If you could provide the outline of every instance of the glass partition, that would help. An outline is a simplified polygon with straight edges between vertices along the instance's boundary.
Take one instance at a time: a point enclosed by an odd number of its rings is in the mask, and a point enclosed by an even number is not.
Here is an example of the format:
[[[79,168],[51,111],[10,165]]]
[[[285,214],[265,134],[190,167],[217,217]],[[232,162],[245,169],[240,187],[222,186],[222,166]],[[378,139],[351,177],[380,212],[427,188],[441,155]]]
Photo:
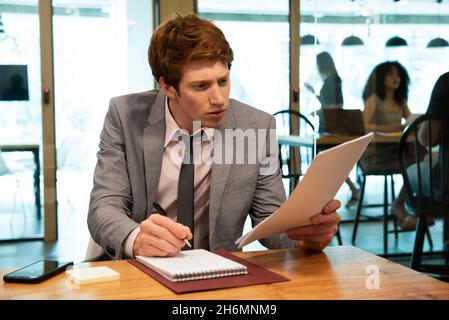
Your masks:
[[[39,22],[38,9],[38,0],[22,2],[15,1],[0,1],[0,176],[0,241],[7,240],[39,239],[43,238],[43,222],[44,213],[41,207],[42,187],[41,183],[42,151],[41,76]]]
[[[153,78],[147,60],[147,51],[153,27],[152,1],[144,0],[108,0],[80,1],[54,0],[54,40],[56,124],[57,179],[59,226],[65,232],[59,236],[63,238],[84,239],[87,244],[88,234],[86,221],[89,201],[89,195],[93,185],[93,172],[95,166],[100,134],[111,97],[125,94],[153,89]]]
[[[366,131],[374,131],[377,135],[362,156],[358,166],[359,175],[351,174],[352,182],[359,181],[360,193],[353,193],[353,198],[348,197],[348,188],[345,183],[337,196],[344,204],[353,203],[348,209],[342,208],[343,220],[354,221],[358,200],[357,195],[363,194],[364,204],[373,208],[363,207],[363,215],[373,217],[383,217],[382,207],[375,208],[377,204],[385,205],[385,214],[390,219],[393,215],[400,228],[413,230],[414,225],[407,226],[402,222],[416,218],[404,203],[405,193],[400,191],[403,182],[399,170],[397,148],[402,129],[410,115],[423,113],[427,110],[433,86],[441,74],[449,71],[449,14],[449,2],[430,0],[310,0],[300,2],[300,112],[310,115],[321,133],[317,142],[318,150],[332,146],[323,142],[326,138],[345,135],[330,129],[326,115],[346,110],[325,110],[335,108],[359,110],[359,121]],[[339,118],[333,122],[341,129],[347,118]],[[385,254],[388,236],[385,230]],[[387,183],[388,175],[392,179]],[[364,183],[369,176],[369,183]],[[430,219],[429,225],[435,223]],[[392,194],[392,188],[397,194]]]
[[[234,60],[231,71],[231,97],[272,114],[280,110],[289,109],[289,0],[253,0],[237,1],[215,0],[198,0],[198,12],[202,17],[212,20],[222,29],[234,52]]]
[[[334,60],[336,68],[341,78],[344,103],[343,107],[349,109],[363,109],[362,91],[370,73],[377,64],[390,60],[398,60],[406,69],[410,77],[408,104],[412,113],[423,113],[427,108],[432,88],[439,75],[449,70],[449,47],[446,43],[449,39],[449,15],[449,3],[445,1],[412,0],[404,1],[382,0],[359,0],[349,1],[312,0],[308,1],[300,1],[300,29],[301,37],[300,60],[300,77],[301,83],[300,98],[301,112],[308,113],[320,108],[320,102],[304,84],[309,83],[318,93],[323,83],[316,66],[316,55],[322,52],[328,52]]]

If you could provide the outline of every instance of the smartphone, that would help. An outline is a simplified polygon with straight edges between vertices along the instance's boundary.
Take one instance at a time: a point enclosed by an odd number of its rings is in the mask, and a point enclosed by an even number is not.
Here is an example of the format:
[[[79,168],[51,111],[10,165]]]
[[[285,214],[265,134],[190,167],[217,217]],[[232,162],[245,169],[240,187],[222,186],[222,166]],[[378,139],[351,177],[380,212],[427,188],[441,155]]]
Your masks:
[[[53,276],[66,270],[69,265],[73,265],[73,262],[67,262],[51,260],[42,260],[29,265],[14,271],[8,274],[4,275],[3,279],[5,282],[28,283],[38,283],[43,281]]]

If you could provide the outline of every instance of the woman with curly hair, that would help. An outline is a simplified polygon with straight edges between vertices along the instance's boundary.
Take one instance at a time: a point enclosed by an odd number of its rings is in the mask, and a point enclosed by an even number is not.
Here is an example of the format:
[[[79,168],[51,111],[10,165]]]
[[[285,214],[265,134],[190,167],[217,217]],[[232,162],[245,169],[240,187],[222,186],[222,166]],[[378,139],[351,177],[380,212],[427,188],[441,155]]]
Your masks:
[[[362,97],[363,97],[365,107],[363,113],[364,122],[366,131],[371,132],[381,132],[388,133],[401,132],[403,128],[401,122],[403,118],[406,119],[411,115],[407,102],[410,79],[406,70],[398,61],[387,61],[376,66],[371,73],[364,88]],[[360,161],[361,166],[364,171],[388,173],[389,172],[399,172],[399,167],[397,145],[372,144],[366,150]],[[408,212],[403,204],[406,196],[404,188],[401,188],[400,192],[395,202],[392,207],[392,213],[398,220],[399,226],[403,229],[410,230],[415,228],[416,222]]]
[[[369,76],[362,95],[365,107],[363,114],[366,131],[395,132],[400,132],[402,128],[401,122],[402,118],[408,118],[411,113],[407,105],[408,91],[410,80],[409,76],[405,68],[398,61],[387,61],[376,66]]]

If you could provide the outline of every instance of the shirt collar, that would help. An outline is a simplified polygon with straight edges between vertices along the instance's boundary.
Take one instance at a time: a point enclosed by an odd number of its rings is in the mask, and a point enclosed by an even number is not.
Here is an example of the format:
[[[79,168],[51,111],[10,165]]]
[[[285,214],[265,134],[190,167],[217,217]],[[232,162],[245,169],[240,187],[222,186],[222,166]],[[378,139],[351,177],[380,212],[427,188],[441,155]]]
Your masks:
[[[179,141],[178,137],[185,135],[185,131],[180,128],[173,117],[170,111],[169,106],[169,100],[167,96],[165,102],[165,120],[166,130],[165,137],[164,148],[172,141]],[[212,142],[214,135],[214,128],[208,128],[204,127],[196,131],[194,135],[198,133],[198,131],[202,129],[204,133],[202,140]]]

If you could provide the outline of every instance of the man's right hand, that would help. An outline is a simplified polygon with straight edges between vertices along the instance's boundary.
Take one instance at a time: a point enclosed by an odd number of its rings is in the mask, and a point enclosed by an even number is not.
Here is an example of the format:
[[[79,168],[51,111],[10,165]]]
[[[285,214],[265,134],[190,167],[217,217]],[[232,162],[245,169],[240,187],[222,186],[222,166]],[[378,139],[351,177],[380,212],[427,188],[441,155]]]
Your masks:
[[[192,239],[192,233],[188,227],[176,222],[169,218],[156,213],[154,213],[140,224],[140,230],[134,242],[133,249],[133,255],[154,256],[166,256],[170,254],[174,254],[179,253],[181,249],[185,244],[184,239]]]

